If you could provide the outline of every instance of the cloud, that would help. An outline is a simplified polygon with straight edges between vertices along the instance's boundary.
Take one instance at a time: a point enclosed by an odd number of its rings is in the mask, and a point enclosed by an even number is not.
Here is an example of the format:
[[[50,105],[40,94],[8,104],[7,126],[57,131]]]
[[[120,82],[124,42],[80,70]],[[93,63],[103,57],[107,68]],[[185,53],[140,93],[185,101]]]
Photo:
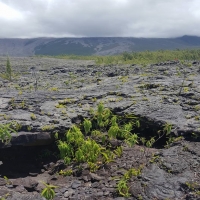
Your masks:
[[[166,0],[168,1],[160,0],[87,0],[44,0],[0,0],[0,26],[4,28],[0,30],[0,37],[83,37],[105,37],[109,36],[144,37],[175,37],[185,35],[196,35],[200,36],[200,29],[198,28],[200,19],[200,7],[199,0]]]

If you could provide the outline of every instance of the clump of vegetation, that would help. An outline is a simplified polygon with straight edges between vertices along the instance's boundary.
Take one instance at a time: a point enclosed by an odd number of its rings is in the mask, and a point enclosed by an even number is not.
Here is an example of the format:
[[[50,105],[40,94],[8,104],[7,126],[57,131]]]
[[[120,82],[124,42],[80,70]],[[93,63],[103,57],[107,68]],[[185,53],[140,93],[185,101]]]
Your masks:
[[[17,132],[15,130],[11,128],[11,124],[0,124],[0,138],[1,142],[6,143],[4,144],[8,144],[10,142],[11,138],[11,133]]]
[[[119,181],[117,185],[117,190],[120,195],[124,197],[130,197],[128,182],[132,176],[137,176],[141,174],[141,172],[142,166],[141,166],[137,169],[133,168],[129,169]]]
[[[6,66],[6,75],[8,80],[11,81],[12,79],[12,70],[9,57],[7,57]]]
[[[200,184],[198,182],[192,181],[191,182],[187,182],[185,183],[186,189],[188,193],[192,193],[195,197],[200,197]]]
[[[147,64],[151,64],[155,63],[164,62],[171,60],[180,61],[187,66],[191,66],[191,63],[185,62],[185,60],[190,61],[196,60],[200,60],[200,50],[198,49],[188,50],[190,49],[182,50],[176,49],[178,50],[163,50],[153,51],[133,52],[125,52],[121,54],[117,55],[109,56],[89,56],[63,55],[55,56],[53,57],[64,59],[86,60],[95,60],[97,64],[101,65],[102,63],[103,65],[110,64],[140,64],[145,67]]]
[[[42,131],[51,131],[55,128],[53,124],[48,124],[46,125],[45,125],[41,127]]]
[[[71,169],[67,170],[60,170],[59,174],[65,176],[69,176],[73,174],[73,170]]]
[[[90,110],[91,119],[84,119],[83,122],[78,125],[74,125],[72,128],[67,131],[63,138],[58,139],[58,134],[56,134],[57,143],[60,154],[60,158],[63,159],[66,165],[72,165],[74,164],[79,166],[83,163],[88,163],[86,165],[91,172],[94,172],[103,167],[107,164],[114,161],[117,157],[121,157],[123,153],[123,146],[127,145],[131,147],[137,144],[142,144],[149,148],[144,148],[144,156],[146,156],[146,149],[151,148],[154,144],[157,141],[164,136],[171,138],[170,135],[172,129],[172,125],[170,123],[166,123],[158,134],[153,137],[139,137],[139,133],[135,133],[140,127],[140,122],[139,118],[131,114],[123,116],[117,116],[112,113],[110,109],[106,108],[102,102],[100,102],[97,107],[97,109]],[[137,169],[133,168],[129,169],[119,181],[116,186],[118,192],[121,196],[126,197],[130,196],[128,183],[132,176],[137,177],[141,172],[143,166],[141,166]],[[72,175],[72,171],[66,170],[62,170],[59,174],[64,176],[68,175]],[[112,145],[112,141],[116,141],[117,140],[121,142],[116,146]]]
[[[132,127],[136,124],[138,125],[140,124],[135,122],[136,117],[132,123],[122,125],[118,125],[117,120],[117,116],[113,115],[110,109],[104,107],[104,105],[101,101],[98,105],[97,110],[92,112],[91,120],[85,118],[83,122],[79,127],[74,125],[66,134],[64,140],[58,140],[58,148],[60,151],[60,155],[62,159],[64,159],[65,163],[68,164],[72,162],[82,163],[85,162],[87,163],[91,171],[95,171],[99,168],[101,164],[109,163],[109,162],[113,161],[116,156],[119,157],[122,155],[123,150],[122,146],[118,147],[112,152],[110,148],[107,144],[108,140],[117,139],[124,140],[124,142],[131,146],[138,143],[138,139],[137,134],[132,134],[131,132],[134,128]]]
[[[1,73],[0,75],[1,77],[10,81],[12,81],[12,69],[9,57],[7,57],[6,64],[5,73]]]
[[[54,189],[58,187],[50,184],[48,184],[44,182],[43,183],[46,187],[42,190],[41,195],[41,196],[46,198],[47,200],[51,200],[55,197],[55,193]]]
[[[32,120],[36,120],[36,116],[33,112],[32,114],[31,112],[30,117]]]
[[[126,144],[131,147],[136,144],[142,144],[149,148],[151,148],[155,142],[164,136],[169,136],[171,132],[172,125],[168,123],[164,125],[163,130],[158,132],[158,136],[147,139],[143,137],[139,137],[137,133],[133,133],[135,129],[140,127],[140,123],[139,119],[135,116],[131,115],[127,115],[123,117],[126,121],[124,121],[115,115],[113,115],[110,109],[104,107],[104,105],[101,101],[98,105],[97,109],[90,112],[91,116],[91,120],[89,119],[84,119],[83,123],[79,125],[75,125],[66,133],[64,138],[57,141],[59,152],[60,150],[60,157],[64,160],[67,165],[73,162],[82,163],[86,162],[91,170],[94,171],[98,169],[101,165],[111,162],[117,157],[121,157],[123,152],[123,145],[114,147],[111,151],[112,146],[110,142],[115,139],[122,141],[122,144]],[[130,121],[127,123],[127,118]]]

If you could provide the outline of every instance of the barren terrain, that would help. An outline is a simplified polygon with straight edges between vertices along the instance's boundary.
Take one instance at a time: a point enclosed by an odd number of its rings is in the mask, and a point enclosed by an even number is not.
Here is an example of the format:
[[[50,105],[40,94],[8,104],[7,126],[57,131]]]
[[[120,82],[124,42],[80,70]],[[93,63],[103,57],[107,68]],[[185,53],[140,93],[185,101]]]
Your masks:
[[[25,199],[39,200],[43,199],[40,194],[44,186],[41,181],[58,186],[55,190],[56,195],[54,199],[75,199],[114,199],[119,200],[123,199],[164,200],[175,200],[186,199],[196,200],[200,199],[200,90],[200,63],[196,61],[191,62],[191,66],[185,66],[178,61],[171,61],[146,66],[130,65],[97,66],[93,61],[79,61],[49,58],[21,57],[16,58],[12,57],[10,61],[13,69],[13,78],[11,82],[0,76],[0,124],[11,123],[17,128],[17,133],[12,133],[12,141],[6,145],[1,142],[0,157],[0,196],[10,200]],[[101,101],[116,115],[123,118],[127,116],[137,116],[140,121],[140,127],[136,130],[139,137],[149,139],[153,137],[157,140],[150,149],[140,142],[132,147],[127,146],[124,142],[117,140],[109,141],[112,147],[122,145],[123,149],[123,154],[107,164],[101,166],[98,170],[91,172],[84,163],[80,165],[66,165],[60,159],[54,136],[56,132],[62,135],[74,125],[82,123],[83,119],[91,117],[91,109],[95,110]],[[117,183],[130,168],[139,169],[141,166],[141,173],[128,179],[129,197],[124,198],[117,190]],[[174,139],[169,142],[169,135],[159,136],[166,124],[171,124],[170,135]],[[0,73],[5,74],[6,57],[0,57]],[[60,170],[66,169],[73,169],[73,174],[66,176],[59,174]],[[8,179],[3,178],[5,175]]]

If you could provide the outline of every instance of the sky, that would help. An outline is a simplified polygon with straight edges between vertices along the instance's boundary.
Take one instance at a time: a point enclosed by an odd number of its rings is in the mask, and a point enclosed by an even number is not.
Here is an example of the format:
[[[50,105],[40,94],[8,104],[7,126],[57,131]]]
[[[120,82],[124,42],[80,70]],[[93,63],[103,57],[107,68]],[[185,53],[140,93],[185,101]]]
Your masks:
[[[24,38],[47,37],[137,37],[156,38],[177,37],[185,35],[193,35],[200,36],[200,0],[0,0],[0,38]]]

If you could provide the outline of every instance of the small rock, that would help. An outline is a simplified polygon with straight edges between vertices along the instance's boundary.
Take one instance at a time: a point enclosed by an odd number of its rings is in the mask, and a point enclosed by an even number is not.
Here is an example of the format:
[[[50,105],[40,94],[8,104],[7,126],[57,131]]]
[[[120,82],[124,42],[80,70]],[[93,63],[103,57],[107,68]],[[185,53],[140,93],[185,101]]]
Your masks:
[[[15,191],[22,193],[22,192],[27,191],[24,187],[25,186],[19,185],[21,186],[17,186],[15,189]]]
[[[33,177],[37,176],[39,174],[37,173],[31,173],[30,171],[29,175]]]
[[[108,191],[107,191],[103,192],[104,197],[105,196],[107,196],[111,193]]]
[[[69,190],[64,193],[64,197],[70,197],[73,193],[74,195],[74,190],[72,189],[67,189]]]
[[[97,175],[98,174],[90,173],[91,179],[94,181],[99,181],[103,179],[104,179],[104,178]]]
[[[92,185],[93,188],[97,188],[99,185],[99,183],[98,182],[94,182]]]
[[[63,160],[58,160],[55,165],[52,166],[50,171],[48,172],[51,176],[52,175],[58,171],[64,168],[65,165]]]
[[[65,187],[61,188],[58,190],[62,193],[66,192],[67,188]]]
[[[6,185],[6,182],[4,178],[0,178],[0,186]]]
[[[83,176],[82,178],[86,183],[88,180],[88,176]]]
[[[14,188],[14,186],[10,184],[6,185],[7,188]]]
[[[101,191],[99,191],[99,193],[98,191],[96,195],[99,196],[103,196],[105,194]]]
[[[34,189],[38,184],[39,183],[33,180],[29,177],[25,177],[27,178],[19,178],[12,181],[14,182],[12,182],[14,186],[21,186],[21,185],[28,189]]]
[[[81,181],[79,181],[75,180],[72,184],[71,188],[72,186],[72,189],[75,189],[81,186]]]

